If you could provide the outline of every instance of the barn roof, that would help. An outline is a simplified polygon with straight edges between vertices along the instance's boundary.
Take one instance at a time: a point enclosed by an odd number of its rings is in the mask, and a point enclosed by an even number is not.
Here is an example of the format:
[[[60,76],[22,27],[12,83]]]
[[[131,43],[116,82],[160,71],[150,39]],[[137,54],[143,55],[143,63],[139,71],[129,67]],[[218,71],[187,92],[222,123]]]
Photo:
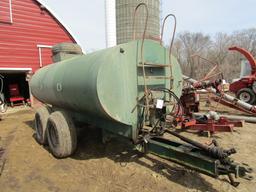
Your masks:
[[[43,0],[34,0],[37,1],[40,5],[44,6],[47,11],[61,24],[66,30],[74,40],[75,42],[81,46],[81,45],[78,41],[78,39],[72,32],[68,26],[66,25],[65,24],[57,14],[48,6],[46,4]]]

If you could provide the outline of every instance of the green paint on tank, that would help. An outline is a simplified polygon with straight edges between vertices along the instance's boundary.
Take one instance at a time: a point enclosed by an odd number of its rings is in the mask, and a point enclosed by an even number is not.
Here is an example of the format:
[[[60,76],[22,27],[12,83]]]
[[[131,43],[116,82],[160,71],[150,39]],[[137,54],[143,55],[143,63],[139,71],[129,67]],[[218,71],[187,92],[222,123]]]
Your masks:
[[[44,67],[36,72],[33,76],[30,85],[32,94],[39,100],[43,102],[72,112],[89,123],[93,124],[112,132],[129,138],[135,140],[137,139],[138,114],[137,107],[137,100],[143,96],[144,92],[144,87],[142,73],[142,68],[137,66],[141,61],[140,54],[141,40],[128,42],[115,47],[76,57]],[[144,62],[162,64],[169,64],[168,51],[157,42],[152,40],[145,40],[144,45]],[[182,90],[182,74],[180,66],[175,58],[172,56],[172,61],[173,81],[172,90],[179,98]],[[170,88],[170,79],[155,79],[146,81],[149,87],[161,87]],[[148,75],[159,76],[170,76],[168,67],[162,68],[154,68],[145,70]]]

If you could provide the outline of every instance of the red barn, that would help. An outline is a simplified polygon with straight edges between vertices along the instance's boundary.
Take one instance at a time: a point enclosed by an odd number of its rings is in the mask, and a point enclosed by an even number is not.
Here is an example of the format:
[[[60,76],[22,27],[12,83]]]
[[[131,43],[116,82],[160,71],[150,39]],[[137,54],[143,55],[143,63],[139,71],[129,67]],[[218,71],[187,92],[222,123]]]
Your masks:
[[[52,63],[51,54],[51,47],[56,44],[62,42],[70,42],[77,43],[69,31],[46,6],[42,4],[41,0],[0,0],[0,72],[4,77],[4,94],[7,100],[10,101],[10,97],[14,97],[15,94],[26,99],[30,97],[28,84],[26,80],[27,75],[32,73],[41,67]]]

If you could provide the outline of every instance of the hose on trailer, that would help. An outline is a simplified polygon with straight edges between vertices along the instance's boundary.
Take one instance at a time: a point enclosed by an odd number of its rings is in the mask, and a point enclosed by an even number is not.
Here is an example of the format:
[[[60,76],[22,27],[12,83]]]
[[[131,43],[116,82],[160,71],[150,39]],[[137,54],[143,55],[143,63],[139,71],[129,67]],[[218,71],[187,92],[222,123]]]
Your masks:
[[[152,94],[151,90],[152,91],[161,91],[165,93],[167,93],[172,97],[173,97],[176,102],[174,102],[177,103],[178,107],[177,111],[174,114],[175,108],[175,104],[174,105],[170,113],[166,114],[168,113],[162,113],[158,119],[154,124],[154,125],[150,131],[150,133],[156,132],[154,131],[156,130],[158,125],[162,122],[166,122],[166,116],[171,114],[172,117],[174,117],[174,119],[178,117],[179,116],[181,111],[183,111],[183,106],[180,100],[176,94],[169,89],[165,88],[153,88],[155,89],[151,89],[149,93],[150,93],[151,96]],[[166,125],[162,126],[162,125],[159,126],[163,128],[162,129],[163,131],[166,127]],[[143,111],[144,113],[144,110]]]
[[[176,118],[181,114],[179,113],[183,111],[183,106],[180,100],[176,94],[174,92],[167,88],[155,88],[150,90],[155,91],[164,91],[162,92],[170,94],[174,99],[175,99],[178,106],[178,108],[176,112],[174,113],[176,114],[172,114],[173,113],[175,109],[175,104],[173,107],[171,113],[173,117]]]

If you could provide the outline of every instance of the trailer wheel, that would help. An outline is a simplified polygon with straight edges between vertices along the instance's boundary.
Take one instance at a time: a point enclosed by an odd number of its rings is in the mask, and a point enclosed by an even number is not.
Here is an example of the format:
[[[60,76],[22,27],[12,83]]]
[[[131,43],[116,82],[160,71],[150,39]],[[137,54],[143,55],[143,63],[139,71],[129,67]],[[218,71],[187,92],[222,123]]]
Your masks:
[[[41,108],[37,109],[35,116],[35,123],[36,139],[39,143],[43,145],[47,144],[47,140],[46,131],[48,116],[49,118],[51,110],[49,107],[43,106],[45,107],[39,107]]]
[[[256,100],[256,96],[253,91],[252,89],[248,88],[244,88],[240,90],[239,90],[237,94],[237,98],[245,102],[250,104],[254,104]]]
[[[75,150],[77,145],[77,136],[76,129],[73,122],[72,118],[64,112],[62,111],[57,111],[52,113],[48,119],[47,126],[47,137],[50,149],[53,155],[58,158],[62,158],[70,156]]]

